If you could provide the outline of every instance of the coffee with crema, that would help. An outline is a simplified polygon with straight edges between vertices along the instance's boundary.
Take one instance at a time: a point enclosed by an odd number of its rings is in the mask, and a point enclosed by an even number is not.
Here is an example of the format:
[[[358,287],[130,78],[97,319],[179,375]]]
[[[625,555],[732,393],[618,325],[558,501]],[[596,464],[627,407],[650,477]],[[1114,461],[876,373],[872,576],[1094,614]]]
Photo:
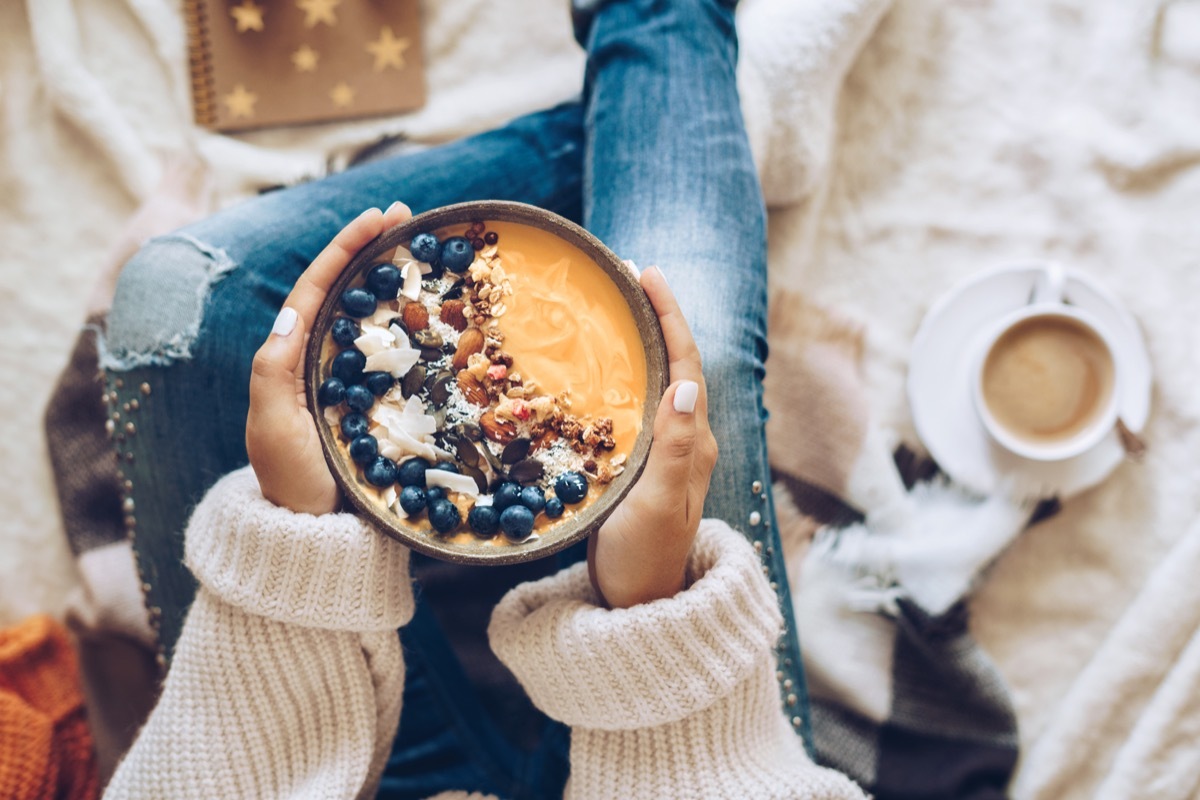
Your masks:
[[[1006,331],[994,342],[985,359],[981,375],[983,400],[994,420],[1012,436],[1039,445],[1068,441],[1094,424],[1106,412],[1114,387],[1114,367],[1111,355],[1103,340],[1086,326],[1069,317],[1049,315],[1022,319]]]

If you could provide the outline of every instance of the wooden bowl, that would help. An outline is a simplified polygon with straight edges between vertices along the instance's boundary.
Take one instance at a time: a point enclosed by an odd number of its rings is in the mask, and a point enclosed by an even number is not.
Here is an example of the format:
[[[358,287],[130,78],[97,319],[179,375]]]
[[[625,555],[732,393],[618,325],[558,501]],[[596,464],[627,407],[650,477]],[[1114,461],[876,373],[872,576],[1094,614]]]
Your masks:
[[[387,231],[365,246],[338,278],[318,314],[306,349],[306,397],[314,416],[326,461],[351,506],[380,530],[416,550],[436,558],[462,564],[504,564],[519,563],[549,556],[587,537],[605,521],[642,473],[651,444],[653,424],[661,398],[669,383],[667,349],[656,314],[633,272],[607,247],[581,227],[549,211],[519,203],[504,201],[477,201],[448,206],[425,212]],[[497,543],[476,539],[463,543],[450,541],[433,532],[410,527],[400,516],[380,506],[360,483],[358,467],[345,456],[339,446],[340,432],[332,429],[318,410],[317,390],[328,373],[328,363],[335,351],[326,348],[329,328],[341,312],[339,302],[342,292],[385,253],[398,246],[405,246],[418,233],[477,221],[518,223],[544,230],[578,248],[612,280],[629,306],[641,336],[646,361],[647,377],[641,428],[622,473],[613,480],[594,501],[536,536],[519,543]]]

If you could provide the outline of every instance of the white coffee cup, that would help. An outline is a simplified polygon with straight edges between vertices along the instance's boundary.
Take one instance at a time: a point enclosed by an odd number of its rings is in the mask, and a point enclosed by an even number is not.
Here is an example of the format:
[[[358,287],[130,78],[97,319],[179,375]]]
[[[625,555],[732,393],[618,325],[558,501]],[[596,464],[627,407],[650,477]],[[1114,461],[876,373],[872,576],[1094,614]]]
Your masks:
[[[999,320],[981,339],[974,367],[972,392],[976,412],[992,440],[1015,455],[1038,461],[1062,461],[1089,451],[1114,429],[1118,415],[1118,366],[1112,332],[1095,317],[1065,299],[1066,274],[1060,265],[1052,263],[1046,265],[1028,304]],[[1067,412],[1081,415],[1064,434],[1043,433],[1030,418],[1046,414],[1045,424],[1057,424]],[[1093,382],[1099,383],[1093,400],[1079,400],[1090,396]],[[1012,421],[1023,414],[1020,424]]]

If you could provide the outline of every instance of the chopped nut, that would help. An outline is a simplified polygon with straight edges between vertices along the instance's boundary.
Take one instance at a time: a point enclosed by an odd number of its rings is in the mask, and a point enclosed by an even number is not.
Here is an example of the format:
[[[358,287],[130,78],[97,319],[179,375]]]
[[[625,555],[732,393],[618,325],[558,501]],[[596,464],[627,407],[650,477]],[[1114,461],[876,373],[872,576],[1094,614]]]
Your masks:
[[[484,406],[488,405],[490,399],[487,392],[475,377],[468,370],[461,370],[457,376],[457,385],[464,398],[469,402],[479,406]]]
[[[429,324],[429,314],[427,309],[419,302],[410,302],[405,305],[401,314],[404,325],[408,331],[414,332],[426,329]]]
[[[477,381],[482,381],[487,374],[487,370],[492,365],[488,358],[482,353],[475,353],[468,357],[466,369]]]
[[[468,325],[467,319],[464,313],[465,304],[462,300],[452,299],[444,302],[440,310],[439,318],[449,326],[460,332],[465,331]]]
[[[479,422],[480,427],[484,435],[490,440],[502,444],[507,444],[516,438],[517,430],[513,422],[500,420],[494,411],[488,411],[481,415]]]
[[[492,363],[500,364],[506,367],[511,367],[513,364],[513,357],[505,351],[498,351],[491,357]]]
[[[457,371],[467,368],[469,356],[482,352],[484,341],[483,333],[477,328],[470,328],[462,332],[452,362],[452,368]]]

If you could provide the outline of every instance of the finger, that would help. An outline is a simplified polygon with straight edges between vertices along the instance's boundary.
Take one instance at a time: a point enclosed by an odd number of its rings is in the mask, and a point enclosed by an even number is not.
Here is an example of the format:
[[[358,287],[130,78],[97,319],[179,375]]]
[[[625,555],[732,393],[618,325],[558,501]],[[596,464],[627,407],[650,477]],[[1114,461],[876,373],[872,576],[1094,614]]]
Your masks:
[[[299,410],[296,398],[295,374],[301,360],[304,342],[305,322],[292,306],[285,305],[277,317],[271,332],[253,359],[250,383],[250,403],[247,430],[255,436],[269,436],[272,429],[291,421]]]
[[[681,380],[668,387],[655,417],[653,442],[643,473],[631,494],[631,499],[639,505],[655,514],[665,514],[674,517],[682,513],[690,522],[693,516],[698,517],[699,509],[690,509],[693,466],[699,433],[696,410],[700,385],[692,380]]]
[[[707,426],[707,398],[700,353],[681,309],[661,270],[653,265],[642,272],[641,283],[657,314],[667,348],[670,381],[691,380],[699,385],[697,405],[698,412]]]
[[[385,214],[376,208],[368,209],[339,232],[330,243],[315,259],[299,278],[284,305],[295,309],[302,319],[311,324],[325,299],[331,286],[353,258],[365,245],[388,228],[411,217],[411,211],[402,203],[394,203]]]

